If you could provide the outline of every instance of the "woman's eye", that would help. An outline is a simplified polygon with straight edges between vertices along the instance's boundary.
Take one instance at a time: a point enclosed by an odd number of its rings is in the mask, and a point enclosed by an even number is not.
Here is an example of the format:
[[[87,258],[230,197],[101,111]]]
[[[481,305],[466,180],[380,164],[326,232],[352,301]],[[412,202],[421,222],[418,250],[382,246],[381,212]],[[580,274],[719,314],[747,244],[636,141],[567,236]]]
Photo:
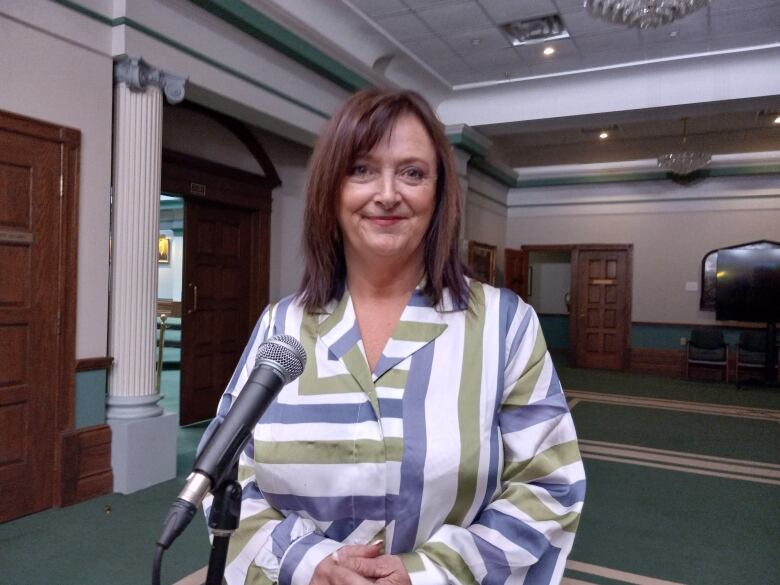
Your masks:
[[[368,174],[368,166],[361,164],[357,164],[352,166],[349,174],[352,176],[362,176]]]
[[[405,178],[407,181],[416,182],[421,182],[425,177],[425,173],[420,169],[416,167],[410,167],[405,169],[401,172],[401,176]]]

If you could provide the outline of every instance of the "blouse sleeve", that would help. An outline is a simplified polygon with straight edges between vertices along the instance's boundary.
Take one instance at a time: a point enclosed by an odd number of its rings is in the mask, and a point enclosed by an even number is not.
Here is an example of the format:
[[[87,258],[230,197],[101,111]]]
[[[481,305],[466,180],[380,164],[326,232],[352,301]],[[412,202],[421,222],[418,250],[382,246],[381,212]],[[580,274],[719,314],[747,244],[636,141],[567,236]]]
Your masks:
[[[440,528],[416,552],[401,556],[414,585],[440,585],[514,582],[529,585],[545,585],[559,583],[562,578],[566,558],[572,547],[585,493],[585,478],[572,419],[558,378],[553,366],[535,312],[521,301],[508,330],[503,394],[498,417],[504,456],[504,466],[496,496],[479,514],[473,524],[465,528],[446,524]]]
[[[312,521],[299,517],[296,513],[283,514],[268,504],[255,482],[254,445],[251,439],[239,457],[238,480],[242,487],[242,497],[239,526],[230,538],[224,582],[228,585],[286,585],[308,583],[314,570],[321,560],[343,545],[323,537]],[[220,401],[217,414],[204,433],[199,445],[199,450],[203,447],[224,419],[233,403],[241,391],[254,367],[254,359],[259,345],[271,336],[273,327],[273,306],[265,311],[257,323],[248,343]],[[202,503],[207,519],[210,512],[213,498],[209,494]]]

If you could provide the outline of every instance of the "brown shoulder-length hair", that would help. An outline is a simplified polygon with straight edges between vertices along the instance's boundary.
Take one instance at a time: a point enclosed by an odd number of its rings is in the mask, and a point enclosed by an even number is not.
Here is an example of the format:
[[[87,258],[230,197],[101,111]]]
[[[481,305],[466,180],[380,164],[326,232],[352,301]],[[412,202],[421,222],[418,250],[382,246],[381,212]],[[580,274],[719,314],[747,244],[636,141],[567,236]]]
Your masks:
[[[460,205],[458,178],[452,152],[442,125],[425,99],[415,92],[370,88],[354,94],[327,123],[315,146],[309,167],[303,237],[306,267],[299,293],[307,311],[321,310],[330,301],[343,296],[346,278],[346,267],[342,239],[337,217],[340,194],[343,182],[355,160],[369,151],[390,132],[400,116],[410,114],[416,116],[426,129],[433,143],[437,159],[436,206],[423,242],[425,279],[424,292],[435,307],[442,301],[444,290],[448,288],[455,308],[466,308],[468,291],[459,250]]]

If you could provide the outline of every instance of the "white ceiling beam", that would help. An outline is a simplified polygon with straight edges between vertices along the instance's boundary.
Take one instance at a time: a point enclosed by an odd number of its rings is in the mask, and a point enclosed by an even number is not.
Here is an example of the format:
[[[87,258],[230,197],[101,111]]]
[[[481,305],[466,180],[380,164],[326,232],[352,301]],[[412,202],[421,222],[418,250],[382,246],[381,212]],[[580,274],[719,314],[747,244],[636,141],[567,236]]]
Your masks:
[[[780,76],[777,72],[780,61],[780,43],[746,50],[675,59],[513,81],[491,86],[457,89],[439,105],[438,114],[445,124],[467,124],[473,127],[623,111],[673,107],[682,105],[780,95]]]

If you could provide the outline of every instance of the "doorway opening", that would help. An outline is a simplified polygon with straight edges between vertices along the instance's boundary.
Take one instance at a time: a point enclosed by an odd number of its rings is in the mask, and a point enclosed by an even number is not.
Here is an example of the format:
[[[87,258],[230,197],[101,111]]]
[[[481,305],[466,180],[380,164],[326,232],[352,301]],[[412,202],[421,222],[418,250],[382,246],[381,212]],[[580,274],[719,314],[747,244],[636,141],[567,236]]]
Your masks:
[[[168,194],[161,194],[160,199],[158,266],[156,377],[157,390],[162,396],[159,404],[164,410],[179,412],[180,402],[182,295],[184,256],[184,200],[180,197]]]

